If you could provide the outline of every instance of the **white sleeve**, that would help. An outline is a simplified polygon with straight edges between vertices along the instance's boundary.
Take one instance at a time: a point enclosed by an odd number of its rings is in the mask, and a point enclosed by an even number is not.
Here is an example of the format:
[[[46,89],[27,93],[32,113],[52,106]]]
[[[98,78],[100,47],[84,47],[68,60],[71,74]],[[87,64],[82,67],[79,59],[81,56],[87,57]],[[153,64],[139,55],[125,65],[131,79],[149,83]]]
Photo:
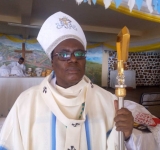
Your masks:
[[[9,113],[2,127],[0,134],[0,150],[2,149],[3,150],[24,150],[23,145],[19,123],[18,116],[18,112],[17,108],[16,103],[15,103]]]
[[[127,150],[137,150],[133,139],[132,134],[129,140],[124,142]]]
[[[131,135],[130,139],[126,142],[125,143],[126,149],[129,150],[159,150],[160,148],[154,138],[153,134],[151,133],[143,132],[136,129],[133,129],[132,135]]]

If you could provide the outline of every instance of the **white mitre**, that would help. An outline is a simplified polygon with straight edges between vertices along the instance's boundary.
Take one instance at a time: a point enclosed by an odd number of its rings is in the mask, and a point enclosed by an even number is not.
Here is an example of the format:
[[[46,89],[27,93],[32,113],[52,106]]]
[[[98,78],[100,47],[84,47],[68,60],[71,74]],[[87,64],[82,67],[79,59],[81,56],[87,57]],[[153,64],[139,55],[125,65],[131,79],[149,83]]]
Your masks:
[[[75,20],[70,16],[62,12],[57,12],[48,18],[43,24],[39,32],[37,39],[40,44],[46,53],[50,60],[51,58],[51,54],[54,49],[58,44],[67,39],[75,39],[79,41],[84,47],[84,49],[86,49],[87,41],[86,43],[86,38],[83,31],[81,27],[77,22],[76,20]]]

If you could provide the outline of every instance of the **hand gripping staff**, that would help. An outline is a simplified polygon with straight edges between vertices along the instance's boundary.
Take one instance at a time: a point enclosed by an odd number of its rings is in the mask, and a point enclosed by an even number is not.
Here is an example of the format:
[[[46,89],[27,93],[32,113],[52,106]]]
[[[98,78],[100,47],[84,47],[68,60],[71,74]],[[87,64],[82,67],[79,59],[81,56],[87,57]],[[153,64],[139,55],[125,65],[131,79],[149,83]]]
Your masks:
[[[118,59],[117,66],[118,74],[116,80],[117,78],[117,85],[115,85],[115,93],[118,98],[118,106],[120,110],[123,106],[124,108],[124,100],[123,102],[125,95],[126,97],[126,91],[125,87],[126,87],[125,83],[124,68],[124,63],[127,61],[128,57],[128,52],[130,37],[129,31],[127,27],[123,27],[119,34],[118,33],[116,45],[117,49],[117,61]],[[118,144],[118,150],[124,150],[124,136],[123,132],[119,131],[118,136],[119,143]]]

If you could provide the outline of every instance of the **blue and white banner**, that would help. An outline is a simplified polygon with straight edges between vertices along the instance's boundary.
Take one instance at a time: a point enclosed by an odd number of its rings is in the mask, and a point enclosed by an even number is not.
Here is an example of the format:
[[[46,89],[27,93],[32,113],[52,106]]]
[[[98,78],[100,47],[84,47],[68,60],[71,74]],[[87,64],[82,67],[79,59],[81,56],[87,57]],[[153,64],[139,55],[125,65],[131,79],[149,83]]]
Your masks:
[[[117,9],[121,3],[122,0],[115,0],[116,5]]]
[[[140,10],[142,6],[143,0],[136,0],[136,5],[137,3],[138,10]]]
[[[150,14],[151,13],[152,13],[154,9],[154,13],[160,14],[160,0],[77,0],[75,1],[79,4],[81,4],[83,1],[84,3],[89,2],[87,3],[91,5],[92,2],[95,5],[98,1],[102,1],[102,4],[103,2],[106,9],[112,4],[110,3],[115,3],[117,9],[120,5],[124,5],[126,6],[128,5],[130,11],[133,11],[131,10],[136,9],[140,11],[144,11],[143,10],[142,8],[146,9],[147,8]]]

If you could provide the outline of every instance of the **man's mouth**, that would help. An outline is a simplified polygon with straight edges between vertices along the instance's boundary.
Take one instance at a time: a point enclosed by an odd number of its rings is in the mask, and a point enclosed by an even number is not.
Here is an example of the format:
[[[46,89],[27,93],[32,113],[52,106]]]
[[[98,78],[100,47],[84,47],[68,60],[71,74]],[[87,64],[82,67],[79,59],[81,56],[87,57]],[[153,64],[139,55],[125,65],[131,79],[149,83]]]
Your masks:
[[[75,74],[73,73],[78,73],[80,71],[79,68],[74,67],[70,67],[65,70],[69,73]]]

